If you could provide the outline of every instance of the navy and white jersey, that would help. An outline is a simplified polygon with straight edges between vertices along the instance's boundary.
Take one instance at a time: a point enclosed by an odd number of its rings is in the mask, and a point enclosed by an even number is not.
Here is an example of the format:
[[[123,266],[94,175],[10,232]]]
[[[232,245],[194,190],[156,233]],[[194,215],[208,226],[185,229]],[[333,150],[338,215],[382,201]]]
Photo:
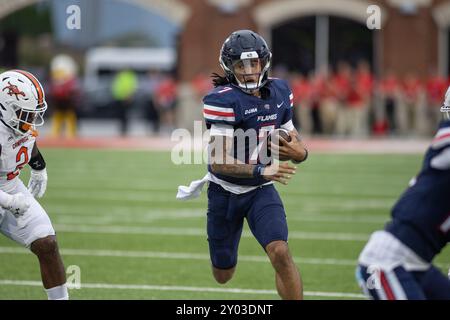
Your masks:
[[[247,94],[237,87],[233,85],[219,86],[206,95],[203,100],[204,106],[203,112],[207,128],[209,129],[214,125],[226,125],[231,126],[234,130],[234,145],[233,156],[242,162],[255,164],[260,162],[258,157],[254,157],[257,146],[246,141],[244,145],[245,152],[238,152],[239,145],[236,138],[236,131],[245,132],[250,129],[254,129],[261,142],[262,138],[267,137],[268,132],[286,125],[292,126],[292,117],[293,95],[286,81],[279,79],[271,78],[261,91],[267,90],[262,98]],[[213,175],[220,179],[233,184],[245,186],[257,186],[267,183],[267,180],[261,178],[238,178],[217,174]],[[207,169],[211,172],[210,165]]]
[[[440,252],[450,240],[450,121],[443,121],[425,156],[421,171],[395,205],[392,211],[393,220],[385,228],[415,252],[422,258],[429,262]]]

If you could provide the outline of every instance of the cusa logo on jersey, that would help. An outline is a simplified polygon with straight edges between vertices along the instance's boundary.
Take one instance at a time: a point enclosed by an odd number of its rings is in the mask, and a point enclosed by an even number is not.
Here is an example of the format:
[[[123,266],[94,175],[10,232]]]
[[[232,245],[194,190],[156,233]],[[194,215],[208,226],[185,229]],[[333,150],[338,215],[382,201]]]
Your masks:
[[[251,109],[246,109],[244,113],[246,115],[257,112],[259,110],[256,108],[249,108]]]

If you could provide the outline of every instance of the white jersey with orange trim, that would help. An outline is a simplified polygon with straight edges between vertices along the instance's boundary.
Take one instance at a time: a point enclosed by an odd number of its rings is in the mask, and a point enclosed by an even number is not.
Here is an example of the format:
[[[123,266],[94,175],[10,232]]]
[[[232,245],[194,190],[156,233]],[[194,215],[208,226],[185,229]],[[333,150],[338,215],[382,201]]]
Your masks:
[[[29,132],[23,135],[19,135],[9,128],[2,122],[0,122],[0,190],[9,193],[15,188],[21,170],[30,160],[32,151],[36,138]]]

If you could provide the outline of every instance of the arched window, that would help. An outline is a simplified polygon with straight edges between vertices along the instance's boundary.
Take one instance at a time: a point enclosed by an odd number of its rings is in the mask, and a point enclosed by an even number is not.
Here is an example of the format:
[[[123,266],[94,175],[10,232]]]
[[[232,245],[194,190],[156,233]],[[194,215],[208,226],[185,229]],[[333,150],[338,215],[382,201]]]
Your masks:
[[[303,73],[326,66],[334,67],[340,59],[354,64],[359,60],[363,59],[369,61],[377,72],[382,59],[379,44],[379,38],[375,31],[368,30],[366,23],[369,16],[367,10],[372,3],[362,0],[304,0],[300,1],[294,0],[286,0],[263,3],[254,9],[253,15],[261,33],[268,41],[274,51],[274,65],[279,64],[294,68]],[[384,9],[380,7],[381,13],[381,26],[386,20],[387,15]],[[375,50],[379,54],[374,54]]]
[[[286,67],[290,70],[306,74],[313,70],[320,68],[324,66],[334,69],[339,61],[344,61],[356,66],[359,60],[364,60],[373,65],[373,32],[364,25],[358,22],[353,20],[335,16],[321,15],[309,16],[290,20],[273,28],[271,34],[272,44],[271,44],[274,54],[274,66],[282,66]]]

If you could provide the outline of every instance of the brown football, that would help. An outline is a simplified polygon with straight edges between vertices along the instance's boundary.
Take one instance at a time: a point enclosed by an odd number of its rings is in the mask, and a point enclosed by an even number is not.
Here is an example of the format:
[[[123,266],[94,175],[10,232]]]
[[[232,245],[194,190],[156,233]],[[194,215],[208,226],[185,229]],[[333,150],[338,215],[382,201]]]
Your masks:
[[[291,137],[289,134],[288,130],[279,128],[281,129],[276,129],[270,133],[269,138],[268,136],[269,147],[270,149],[270,144],[273,140],[274,144],[278,142],[278,145],[281,146],[283,145],[281,141],[280,142],[280,137],[289,142],[291,141]],[[281,161],[286,161],[290,160],[289,158],[281,157],[277,158]]]
[[[279,129],[275,129],[274,132],[273,130],[269,136],[269,141],[271,140],[275,141],[277,140],[279,141],[279,136],[288,142],[292,141],[291,140],[291,137],[286,129],[281,129],[281,128]],[[279,142],[279,145],[283,145],[281,144],[283,143]]]

